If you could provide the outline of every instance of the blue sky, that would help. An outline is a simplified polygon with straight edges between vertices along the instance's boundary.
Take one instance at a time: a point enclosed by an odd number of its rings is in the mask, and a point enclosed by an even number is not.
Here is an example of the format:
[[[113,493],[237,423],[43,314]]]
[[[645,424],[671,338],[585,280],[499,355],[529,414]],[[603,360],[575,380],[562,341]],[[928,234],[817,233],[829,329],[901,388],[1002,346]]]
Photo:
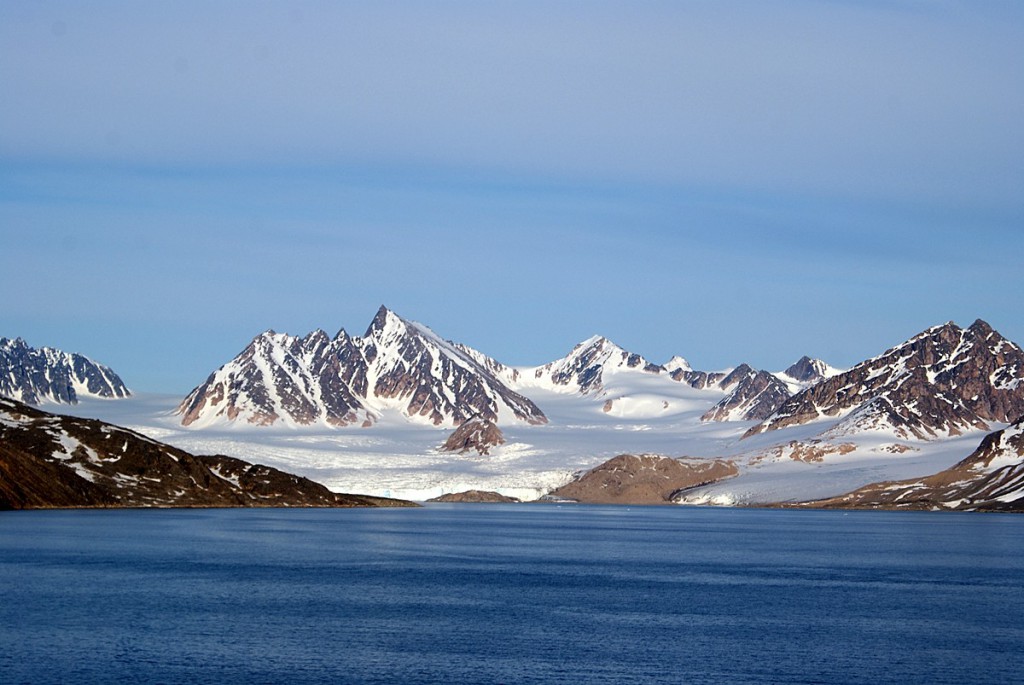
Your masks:
[[[657,362],[679,353],[706,370],[745,362],[777,371],[805,353],[847,367],[933,324],[983,318],[1016,342],[1024,342],[1024,269],[1024,5],[1014,2],[905,1],[649,2],[32,2],[0,1],[0,272],[4,279],[0,335],[87,354],[115,368],[135,390],[184,393],[267,328],[303,335],[316,327],[362,334],[380,303],[510,364],[539,364],[563,355],[578,341],[598,333]]]

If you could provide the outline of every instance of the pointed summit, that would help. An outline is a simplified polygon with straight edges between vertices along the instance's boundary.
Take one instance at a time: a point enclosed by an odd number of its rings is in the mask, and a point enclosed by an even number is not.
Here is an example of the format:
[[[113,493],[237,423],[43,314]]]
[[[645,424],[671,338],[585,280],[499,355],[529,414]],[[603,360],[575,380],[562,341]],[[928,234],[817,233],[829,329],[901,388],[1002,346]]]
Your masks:
[[[728,392],[727,396],[704,414],[700,419],[704,421],[764,420],[774,412],[791,396],[785,384],[774,375],[766,371],[757,371],[744,362],[728,374],[717,385]]]
[[[511,375],[506,367],[469,348],[445,341],[427,327],[401,318],[382,304],[362,338],[350,338],[342,329],[332,341],[321,331],[315,331],[302,338],[272,333],[257,337],[249,347],[196,388],[179,406],[184,425],[241,419],[257,424],[309,425],[317,422],[338,427],[354,423],[371,424],[386,412],[398,412],[413,422],[457,426],[475,414],[489,421],[544,423],[548,420],[533,402],[509,388],[498,375]]]
[[[35,404],[45,401],[70,404],[77,404],[79,396],[114,398],[128,397],[131,393],[120,378],[113,370],[82,355],[45,347],[37,349],[30,347],[22,337],[14,339],[0,338],[0,394],[28,404]]]
[[[838,372],[823,361],[819,359],[813,359],[805,355],[781,373],[796,382],[803,385],[810,385],[836,374]]]
[[[675,355],[667,362],[662,367],[670,374],[671,374],[677,371],[688,372],[693,370],[688,360],[679,355]]]
[[[372,337],[386,329],[391,322],[403,320],[382,304],[372,320],[364,335],[365,338]]]
[[[957,435],[966,430],[987,428],[990,422],[1011,422],[1024,413],[1024,351],[980,321],[965,330],[950,322],[928,329],[877,357],[865,361],[849,370],[822,381],[795,395],[762,423],[748,431],[747,435],[824,418],[847,416],[830,431],[837,434],[869,430],[890,431],[901,437],[929,438],[941,435]]]
[[[555,389],[561,388],[575,390],[582,394],[603,391],[606,376],[620,372],[637,371],[655,374],[660,373],[664,368],[650,363],[638,354],[630,353],[604,337],[595,335],[576,345],[566,357],[549,363],[534,370],[534,381],[540,381],[542,385],[549,385]]]

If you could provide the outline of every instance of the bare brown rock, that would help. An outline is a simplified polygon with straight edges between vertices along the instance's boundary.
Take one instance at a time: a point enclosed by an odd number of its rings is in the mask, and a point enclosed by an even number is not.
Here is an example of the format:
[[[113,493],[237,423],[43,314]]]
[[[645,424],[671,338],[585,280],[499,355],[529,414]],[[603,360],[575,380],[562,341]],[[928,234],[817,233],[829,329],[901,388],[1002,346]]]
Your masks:
[[[472,451],[480,455],[488,455],[491,448],[498,446],[506,442],[502,432],[493,421],[476,416],[466,421],[455,430],[448,438],[441,449],[448,452],[457,452],[461,454]]]
[[[427,502],[450,503],[518,503],[522,501],[517,498],[507,496],[491,491],[469,490],[464,492],[454,493],[448,493],[431,499]]]
[[[785,444],[776,446],[769,449],[751,459],[751,464],[756,464],[766,460],[773,460],[788,459],[808,463],[821,463],[828,455],[846,455],[856,450],[856,445],[852,443],[832,443],[815,439],[803,442],[794,440]]]
[[[0,509],[72,507],[242,507],[279,506],[302,507],[415,506],[401,501],[335,493],[309,479],[227,456],[196,456],[128,430],[98,421],[50,414],[0,397]]]
[[[597,504],[670,504],[680,491],[712,483],[737,475],[738,470],[733,462],[724,460],[678,459],[655,455],[638,455],[622,454],[583,474],[571,482],[553,491],[550,495],[557,498]]]

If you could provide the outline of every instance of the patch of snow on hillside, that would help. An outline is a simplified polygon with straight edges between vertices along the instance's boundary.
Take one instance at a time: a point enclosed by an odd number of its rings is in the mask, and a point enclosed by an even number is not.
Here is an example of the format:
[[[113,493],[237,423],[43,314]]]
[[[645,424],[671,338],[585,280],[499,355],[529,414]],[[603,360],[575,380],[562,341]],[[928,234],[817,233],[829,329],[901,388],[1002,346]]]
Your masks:
[[[196,454],[224,454],[305,476],[336,491],[420,500],[470,489],[490,490],[528,500],[537,498],[568,482],[576,472],[588,470],[619,454],[657,454],[674,457],[731,458],[742,470],[736,478],[686,493],[685,501],[695,503],[741,504],[806,499],[839,495],[871,482],[928,475],[953,465],[976,448],[983,434],[977,431],[953,440],[937,442],[898,441],[913,448],[897,455],[884,450],[895,443],[891,436],[868,434],[843,438],[857,444],[856,452],[815,463],[802,463],[788,459],[751,465],[753,457],[778,444],[814,440],[838,419],[831,418],[739,439],[754,422],[702,423],[699,417],[723,396],[719,391],[697,390],[653,374],[619,374],[608,396],[640,398],[633,406],[634,415],[611,416],[603,411],[604,399],[539,389],[529,394],[550,419],[547,425],[516,424],[503,429],[506,441],[487,456],[442,453],[438,449],[452,429],[410,424],[395,410],[389,410],[374,427],[349,426],[344,428],[229,425],[196,430],[179,427],[171,413],[179,397],[139,395],[117,403],[85,401],[67,413],[111,421]],[[667,398],[673,411],[661,413],[646,410],[662,407]],[[676,394],[666,394],[665,387],[675,388]]]

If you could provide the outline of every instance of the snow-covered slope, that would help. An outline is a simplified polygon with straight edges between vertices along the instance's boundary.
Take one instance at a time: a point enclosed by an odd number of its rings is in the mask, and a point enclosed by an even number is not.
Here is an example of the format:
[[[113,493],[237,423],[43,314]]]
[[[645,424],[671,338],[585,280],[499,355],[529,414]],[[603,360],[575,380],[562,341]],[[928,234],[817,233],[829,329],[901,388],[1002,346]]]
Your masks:
[[[749,431],[748,435],[828,418],[843,418],[842,423],[830,428],[832,436],[868,430],[885,431],[900,437],[913,436],[917,438],[957,435],[967,429],[988,429],[990,422],[1005,423],[1014,420],[1024,413],[1024,351],[979,319],[965,330],[951,322],[931,328],[880,355],[859,364],[848,371],[824,380],[792,397],[763,422]]]
[[[842,370],[831,366],[819,359],[813,359],[805,355],[785,370],[776,374],[783,380],[804,385],[805,387],[839,374]]]
[[[736,421],[763,420],[777,410],[790,396],[790,392],[786,384],[767,371],[756,371],[747,364],[742,364],[731,372],[717,384],[729,394],[701,417],[704,421]]]
[[[664,368],[649,362],[637,354],[628,352],[604,337],[594,336],[575,346],[567,356],[536,368],[522,370],[516,386],[521,389],[540,388],[564,392],[600,395],[613,375],[624,373],[635,373],[660,374],[664,372]]]
[[[47,347],[36,349],[31,347],[21,338],[14,339],[0,338],[0,394],[32,405],[47,401],[72,405],[81,397],[123,398],[130,395],[130,391],[113,370],[84,356]]]
[[[404,320],[382,306],[365,335],[359,342],[367,365],[367,404],[376,411],[397,410],[410,417],[420,417],[435,425],[457,425],[474,416],[500,423],[546,423],[545,415],[532,401],[508,387],[498,376],[507,374],[507,367],[466,346],[445,341],[424,325]]]
[[[672,411],[678,399],[689,395],[690,388],[706,392],[703,398],[718,403],[702,417],[707,421],[735,421],[760,420],[770,415],[791,394],[786,384],[768,372],[755,370],[745,364],[725,372],[707,372],[694,370],[685,358],[675,356],[663,365],[656,365],[600,336],[595,336],[577,345],[566,357],[538,367],[522,369],[512,385],[527,395],[538,389],[589,396],[604,401],[603,410],[615,416],[656,416]],[[623,389],[644,386],[645,392]]]
[[[333,426],[370,425],[391,411],[415,422],[454,426],[475,415],[501,423],[516,422],[545,423],[544,414],[533,402],[508,387],[499,377],[515,379],[515,372],[475,350],[443,340],[426,326],[405,320],[382,306],[362,338],[351,337],[342,329],[333,340],[320,330],[301,338],[269,331],[256,337],[245,350],[192,391],[179,406],[183,424],[198,427],[233,421],[259,425],[281,424],[296,426],[319,424]]]
[[[976,450],[963,460],[952,467],[930,476],[900,481],[875,483],[845,495],[811,504],[822,507],[869,508],[945,509],[1003,511],[1024,511],[1024,417],[1007,428],[987,435]]]
[[[675,458],[728,459],[738,468],[737,477],[683,493],[683,500],[690,503],[748,504],[833,497],[875,482],[922,478],[953,466],[976,448],[984,433],[1010,422],[988,418],[985,429],[967,422],[962,435],[894,430],[851,430],[850,420],[864,403],[746,434],[757,424],[729,414],[723,422],[702,420],[725,400],[743,400],[742,388],[764,373],[742,366],[727,372],[698,372],[679,359],[657,372],[606,345],[582,345],[580,349],[599,347],[606,353],[577,366],[564,385],[536,375],[537,367],[511,369],[467,348],[440,340],[427,329],[382,311],[362,339],[340,334],[333,340],[319,332],[298,339],[272,334],[258,355],[278,362],[299,389],[309,384],[326,393],[319,372],[346,388],[373,424],[363,429],[359,420],[343,426],[319,418],[297,430],[269,430],[244,421],[214,420],[199,430],[185,427],[167,404],[140,397],[116,403],[95,401],[75,409],[135,429],[191,452],[236,455],[307,476],[339,491],[422,499],[473,489],[494,491],[524,499],[535,499],[618,454],[656,454]],[[832,387],[833,404],[854,390],[855,379],[869,402],[872,389],[885,388],[893,399],[913,391],[919,408],[938,400],[932,395],[966,396],[968,406],[1002,407],[1002,415],[1012,415],[1019,385],[1018,347],[979,323],[966,332],[949,325],[935,328],[847,372],[823,380],[800,394],[818,398],[821,387]],[[457,392],[467,386],[439,387],[432,383],[480,368],[542,409],[548,424],[513,421],[501,424],[504,442],[489,448],[487,454],[448,452],[440,448],[453,429],[408,412],[413,392],[386,397],[373,392],[377,388],[424,388],[424,394]],[[237,380],[221,389],[225,398],[248,387]],[[345,355],[355,355],[362,363],[348,364]],[[427,367],[430,371],[422,384],[416,380]],[[277,397],[270,405],[276,412],[283,398]],[[578,380],[599,379],[599,386]]]
[[[372,423],[374,417],[357,394],[366,387],[365,372],[360,372],[361,352],[344,330],[331,340],[321,329],[304,336],[300,337],[268,331],[257,336],[239,355],[216,371],[182,401],[179,407],[183,425],[201,427],[227,421],[241,420],[255,425],[269,425],[279,421],[294,425],[321,423],[335,426]]]

